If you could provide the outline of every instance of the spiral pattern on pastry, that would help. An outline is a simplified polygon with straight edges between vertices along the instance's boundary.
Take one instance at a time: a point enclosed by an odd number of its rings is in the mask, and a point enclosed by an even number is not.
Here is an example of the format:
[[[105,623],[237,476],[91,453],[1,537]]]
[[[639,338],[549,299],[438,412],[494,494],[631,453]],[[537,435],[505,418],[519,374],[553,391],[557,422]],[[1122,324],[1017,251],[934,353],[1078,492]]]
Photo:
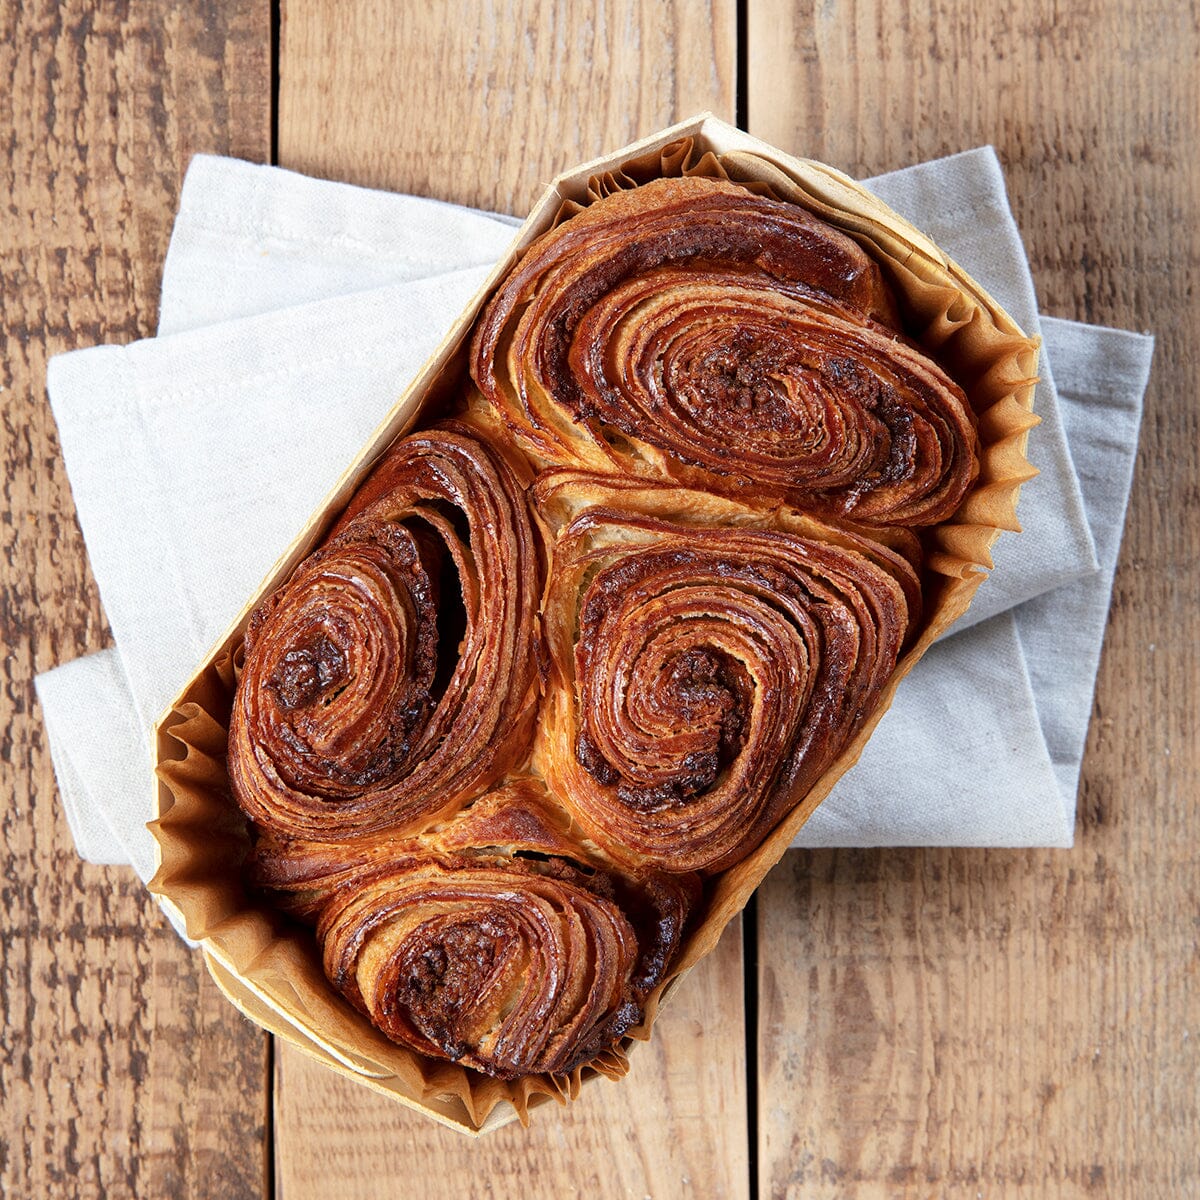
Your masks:
[[[962,389],[897,330],[894,304],[874,262],[850,238],[793,204],[751,194],[735,184],[704,178],[660,180],[602,199],[536,241],[498,289],[482,315],[472,348],[472,373],[481,391],[525,448],[549,463],[663,475],[733,494],[766,488],[810,512],[868,523],[918,526],[938,523],[953,514],[977,473],[974,417]]]
[[[600,199],[536,241],[500,285],[475,324],[469,368],[477,386],[450,398],[464,417],[398,441],[359,488],[325,541],[251,617],[228,736],[233,796],[252,821],[245,881],[292,917],[315,926],[327,978],[379,1030],[408,1049],[505,1079],[570,1072],[614,1046],[649,1010],[651,993],[672,974],[704,880],[743,861],[801,801],[872,715],[920,618],[922,529],[951,517],[977,474],[975,419],[962,391],[900,331],[897,306],[876,265],[855,241],[800,208],[712,178],[661,179]]]
[[[919,612],[919,585],[913,568],[902,556],[857,534],[830,531],[830,541],[772,529],[699,528],[593,508],[579,517],[561,535],[549,591],[547,626],[555,681],[553,710],[543,727],[537,760],[550,786],[597,841],[612,852],[671,871],[720,871],[742,859],[805,794],[871,714]]]
[[[386,848],[368,842],[348,861],[329,846],[269,847],[258,863],[277,886],[326,890],[317,926],[326,973],[337,989],[390,1038],[427,1056],[446,1058],[505,1079],[538,1072],[565,1073],[609,1047],[641,1019],[644,997],[664,974],[675,952],[691,904],[698,894],[694,881],[613,875],[566,838],[539,785],[529,779],[490,795],[441,830]]]
[[[411,826],[450,811],[483,790],[525,754],[537,699],[536,633],[542,562],[520,480],[503,455],[480,442],[466,426],[448,424],[397,442],[358,492],[327,542],[253,613],[246,636],[244,665],[231,719],[228,768],[235,799],[256,823],[279,834],[332,841]]]
[[[565,1072],[619,1038],[637,1019],[637,1008],[623,997],[637,955],[631,926],[615,905],[577,885],[527,872],[463,863],[420,860],[377,876],[325,911],[318,926],[326,972],[337,988],[390,1038],[428,1056],[453,1060],[505,1079],[538,1072]]]

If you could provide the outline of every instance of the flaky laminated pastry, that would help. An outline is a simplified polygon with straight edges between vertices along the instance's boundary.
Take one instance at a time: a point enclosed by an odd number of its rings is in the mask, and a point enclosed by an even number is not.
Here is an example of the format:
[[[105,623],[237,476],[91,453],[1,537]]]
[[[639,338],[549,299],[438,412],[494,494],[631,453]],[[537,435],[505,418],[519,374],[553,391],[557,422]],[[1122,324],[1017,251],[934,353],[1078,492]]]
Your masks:
[[[904,674],[971,601],[999,530],[1015,527],[1037,349],[975,283],[912,228],[831,168],[786,157],[710,118],[694,121],[557,182],[472,307],[159,726],[158,892],[184,916],[222,987],[249,1016],[339,1069],[469,1133],[491,1128],[599,1075],[622,1075],[631,1041],[647,1037],[662,997],[705,952],[860,749]]]

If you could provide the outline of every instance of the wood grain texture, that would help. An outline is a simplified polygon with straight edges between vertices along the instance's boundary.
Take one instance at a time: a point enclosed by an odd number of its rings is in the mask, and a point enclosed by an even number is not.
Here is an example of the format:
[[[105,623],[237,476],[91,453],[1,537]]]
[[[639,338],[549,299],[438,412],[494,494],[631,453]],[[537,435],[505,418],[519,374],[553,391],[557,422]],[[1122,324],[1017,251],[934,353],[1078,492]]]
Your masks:
[[[1197,817],[1200,584],[1200,373],[1193,350],[1200,223],[1200,30],[1194,3],[1018,0],[1008,6],[746,0],[749,129],[783,146],[865,175],[989,141],[999,149],[1046,312],[1156,331],[1159,344],[1080,798],[1078,845],[1071,853],[905,851],[790,854],[759,893],[759,1192],[768,1197],[1174,1197],[1200,1193]],[[257,1196],[267,1184],[265,1039],[234,1014],[125,872],[79,865],[60,816],[31,681],[35,672],[106,644],[105,623],[87,567],[43,387],[49,353],[153,332],[159,274],[182,171],[196,149],[265,158],[269,142],[269,6],[259,0],[184,4],[0,4],[0,125],[6,209],[0,224],[0,407],[5,478],[0,524],[0,617],[7,647],[0,701],[4,928],[0,988],[0,1195]],[[703,107],[732,116],[736,54],[733,0],[583,4],[522,0],[464,8],[462,18],[379,0],[284,0],[278,142],[285,166],[519,212],[554,171]],[[677,996],[624,1084],[596,1083],[574,1109],[540,1111],[529,1135],[513,1128],[471,1144],[281,1048],[274,1085],[276,1194],[291,1200],[324,1195],[745,1196],[748,1177],[740,938],[733,929]]]
[[[753,2],[749,5],[749,126],[758,135],[862,176],[991,141],[1003,160],[1044,312],[1157,332],[1158,348],[1082,782],[1076,849],[1068,853],[949,851],[792,853],[760,892],[760,1191],[769,1197],[1175,1197],[1200,1193],[1198,885],[1195,857],[1200,761],[1194,718],[1200,694],[1200,512],[1195,299],[1200,248],[1198,19],[1194,4],[1117,2],[1056,5],[1027,0],[1010,5]]]
[[[280,163],[311,173],[523,215],[553,174],[704,109],[731,118],[735,107],[735,0],[604,0],[600,3],[515,0],[449,6],[390,3],[386,0],[287,0],[282,13],[278,142]]]
[[[741,975],[742,953],[741,923],[729,925],[717,949],[692,972],[661,1014],[651,1041],[634,1049],[629,1076],[617,1083],[600,1079],[588,1085],[569,1108],[545,1105],[534,1112],[528,1131],[516,1123],[473,1141],[335,1074],[287,1046],[280,1047],[276,1109],[277,1197],[281,1200],[328,1196],[334,1179],[341,1200],[387,1200],[401,1194],[414,1200],[484,1200],[558,1200],[653,1196],[721,1200],[748,1196],[748,1141]]]
[[[191,150],[214,149],[260,157],[269,136],[269,14],[257,4],[0,4],[0,77],[13,83],[0,91],[0,195],[0,404],[3,414],[4,495],[0,523],[0,616],[6,649],[0,693],[0,793],[6,798],[0,828],[5,856],[0,1003],[4,1032],[0,1066],[0,1194],[11,1197],[88,1196],[259,1196],[262,1190],[265,1099],[264,1038],[234,1015],[128,870],[92,868],[77,860],[59,805],[32,682],[34,673],[105,645],[107,631],[77,525],[45,392],[46,362],[53,353],[103,342],[126,342],[153,332],[160,270],[183,171]]]
[[[318,174],[507,211],[526,210],[552,174],[703,108],[731,116],[734,102],[735,19],[730,1],[662,3],[622,0],[595,5],[526,2],[462,7],[460,21],[434,9],[364,0],[338,4],[288,0],[282,14],[278,145],[280,164]],[[387,1195],[400,1182],[420,1196],[745,1196],[748,1186],[744,1034],[740,937],[726,937],[721,954],[686,981],[663,1020],[662,1037],[637,1051],[632,1079],[619,1086],[596,1083],[570,1111],[540,1110],[531,1135],[510,1127],[475,1144],[431,1124],[280,1047],[275,1129],[279,1193],[288,1200],[322,1196],[331,1177],[361,1196]],[[707,1011],[708,1038],[699,1034],[699,1011]]]

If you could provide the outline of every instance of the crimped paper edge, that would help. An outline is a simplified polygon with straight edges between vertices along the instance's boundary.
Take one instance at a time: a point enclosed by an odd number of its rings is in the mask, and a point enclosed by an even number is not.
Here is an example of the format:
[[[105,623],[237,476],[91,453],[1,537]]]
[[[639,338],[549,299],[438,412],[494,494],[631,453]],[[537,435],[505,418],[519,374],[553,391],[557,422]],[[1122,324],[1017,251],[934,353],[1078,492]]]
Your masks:
[[[218,663],[238,645],[251,612],[321,540],[333,519],[388,445],[412,425],[423,402],[446,384],[448,368],[461,361],[470,329],[484,302],[530,242],[551,226],[564,201],[586,201],[589,179],[687,137],[752,169],[754,154],[796,187],[795,198],[925,285],[952,288],[1001,334],[1024,343],[1018,378],[981,413],[980,434],[985,449],[984,471],[956,518],[939,529],[931,566],[944,577],[936,611],[898,666],[873,716],[810,792],[754,853],[718,878],[703,923],[690,933],[672,977],[652,993],[634,1039],[647,1038],[660,1006],[691,967],[714,948],[722,932],[839,777],[854,763],[903,678],[929,646],[965,611],[991,563],[990,548],[1003,529],[1017,529],[1016,507],[1020,486],[1033,473],[1024,454],[1032,417],[1037,347],[989,294],[926,237],[859,185],[826,164],[794,158],[706,113],[558,176],[544,192],[511,246],[415,379],[154,728],[155,765],[154,834],[160,867],[149,887],[180,915],[224,994],[249,1018],[334,1070],[473,1137],[520,1119],[550,1099],[569,1100],[598,1073],[584,1069],[568,1079],[511,1089],[454,1065],[431,1064],[428,1077],[438,1081],[457,1071],[469,1077],[480,1102],[438,1099],[390,1069],[399,1056],[418,1057],[385,1041],[363,1018],[334,996],[361,1028],[356,1046],[325,1036],[296,1010],[296,992],[261,978],[273,947],[308,934],[288,931],[282,918],[240,897],[245,907],[212,921],[219,909],[211,894],[241,888],[234,824],[217,816],[222,807],[237,813],[218,777],[223,766],[199,784],[182,766],[191,751],[178,739],[211,689]],[[196,812],[176,800],[196,800],[197,787],[209,793]],[[230,952],[235,940],[252,942],[254,954]],[[605,1074],[620,1074],[619,1060]]]

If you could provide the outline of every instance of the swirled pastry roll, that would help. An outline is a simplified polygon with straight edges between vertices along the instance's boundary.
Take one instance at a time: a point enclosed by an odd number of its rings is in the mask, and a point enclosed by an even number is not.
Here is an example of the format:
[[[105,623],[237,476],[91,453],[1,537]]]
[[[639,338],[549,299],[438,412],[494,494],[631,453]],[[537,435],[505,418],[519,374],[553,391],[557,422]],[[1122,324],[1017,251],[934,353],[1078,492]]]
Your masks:
[[[593,837],[613,853],[670,871],[720,871],[743,859],[804,795],[871,714],[919,614],[919,582],[911,562],[903,555],[858,533],[828,529],[797,515],[788,529],[739,526],[684,523],[615,508],[585,509],[559,534],[544,616],[552,663],[550,704],[544,708],[535,760],[552,789]]]
[[[253,613],[246,636],[244,665],[231,719],[228,771],[237,804],[259,825],[282,835],[329,841],[412,827],[454,810],[489,786],[526,753],[537,700],[536,613],[541,589],[541,554],[517,471],[499,449],[486,446],[465,426],[449,423],[397,442],[361,488],[325,544]]]
[[[898,308],[875,261],[852,239],[800,207],[719,179],[659,179],[598,199],[531,244],[476,319],[468,366],[475,385],[446,370],[436,395],[460,416],[399,440],[378,462],[323,542],[251,616],[229,725],[228,764],[232,795],[251,822],[247,879],[254,891],[314,930],[324,971],[334,988],[396,1044],[507,1080],[620,1059],[605,1053],[640,1023],[723,886],[716,876],[746,858],[806,796],[873,715],[922,619],[922,556],[978,475],[975,417],[961,389],[902,332]]]
[[[954,512],[977,473],[975,421],[963,391],[899,330],[895,305],[876,265],[852,239],[793,204],[754,194],[735,184],[707,178],[657,180],[598,201],[534,242],[492,298],[481,317],[472,347],[472,374],[481,391],[525,449],[546,463],[670,478],[727,494],[761,495],[764,488],[811,513],[873,524],[920,526],[941,522]]]
[[[376,836],[355,846],[283,843],[269,834],[256,849],[255,870],[258,883],[290,893],[292,911],[315,913],[326,973],[340,992],[390,1038],[428,1056],[449,1059],[504,1079],[539,1072],[565,1073],[609,1047],[641,1020],[643,1000],[669,967],[699,887],[694,879],[619,874],[570,835],[564,815],[549,802],[540,783],[526,776],[509,782],[439,829],[406,840]]]

